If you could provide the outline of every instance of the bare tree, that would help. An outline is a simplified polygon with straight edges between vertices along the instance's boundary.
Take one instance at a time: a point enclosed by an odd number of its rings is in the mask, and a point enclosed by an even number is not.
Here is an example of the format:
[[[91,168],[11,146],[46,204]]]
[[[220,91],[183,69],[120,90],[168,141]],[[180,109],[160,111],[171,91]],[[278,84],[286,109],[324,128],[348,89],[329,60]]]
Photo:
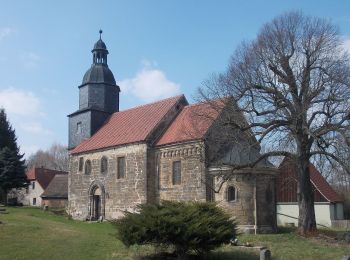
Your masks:
[[[39,150],[34,154],[33,154],[26,160],[27,162],[27,168],[38,167],[44,167],[50,169],[64,171],[68,171],[68,152],[67,147],[63,146],[59,144],[55,143],[49,149],[45,151],[41,150]]]
[[[247,120],[230,120],[223,123],[244,132],[252,134],[264,149],[263,153],[253,162],[242,165],[231,165],[236,168],[255,167],[260,161],[271,157],[286,156],[296,161],[298,174],[298,191],[299,217],[298,230],[303,235],[316,230],[313,195],[310,179],[309,168],[310,159],[314,156],[321,155],[345,166],[344,160],[337,156],[337,139],[341,138],[349,146],[349,139],[345,133],[349,130],[350,108],[350,76],[349,55],[343,48],[342,41],[337,28],[325,19],[305,16],[299,12],[290,12],[280,16],[263,26],[255,40],[241,45],[232,56],[227,72],[210,78],[199,91],[201,98],[208,101],[214,99],[229,97],[234,99],[232,109],[245,116]]]

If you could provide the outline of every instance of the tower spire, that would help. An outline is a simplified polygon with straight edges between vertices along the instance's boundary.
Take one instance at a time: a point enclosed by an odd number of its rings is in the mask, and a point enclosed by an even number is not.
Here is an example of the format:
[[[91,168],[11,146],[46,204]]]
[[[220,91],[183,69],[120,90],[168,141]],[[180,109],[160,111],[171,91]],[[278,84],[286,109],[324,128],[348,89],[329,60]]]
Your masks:
[[[100,64],[106,66],[107,66],[107,59],[108,51],[105,44],[102,39],[102,36],[101,36],[103,32],[101,28],[99,31],[99,40],[96,42],[92,51],[93,55],[93,64]]]

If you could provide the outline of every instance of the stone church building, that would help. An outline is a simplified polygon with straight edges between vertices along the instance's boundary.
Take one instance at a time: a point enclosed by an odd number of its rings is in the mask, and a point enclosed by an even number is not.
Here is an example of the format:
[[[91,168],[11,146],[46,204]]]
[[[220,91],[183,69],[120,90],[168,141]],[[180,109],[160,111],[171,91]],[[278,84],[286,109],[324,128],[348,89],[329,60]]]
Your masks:
[[[82,83],[79,87],[79,110],[69,115],[69,138],[70,164],[68,188],[68,212],[75,219],[114,219],[122,216],[124,211],[134,211],[136,205],[143,203],[155,203],[164,200],[191,201],[215,201],[236,218],[242,229],[258,232],[273,232],[276,228],[275,183],[276,172],[268,162],[263,162],[253,169],[234,171],[228,166],[231,161],[246,163],[258,156],[260,147],[250,145],[254,137],[240,135],[220,124],[221,118],[234,115],[226,109],[227,99],[189,105],[184,95],[173,97],[119,112],[119,97],[120,89],[107,63],[108,51],[100,36],[92,51],[93,61],[91,68],[85,73]],[[244,120],[241,116],[236,115],[237,119]]]

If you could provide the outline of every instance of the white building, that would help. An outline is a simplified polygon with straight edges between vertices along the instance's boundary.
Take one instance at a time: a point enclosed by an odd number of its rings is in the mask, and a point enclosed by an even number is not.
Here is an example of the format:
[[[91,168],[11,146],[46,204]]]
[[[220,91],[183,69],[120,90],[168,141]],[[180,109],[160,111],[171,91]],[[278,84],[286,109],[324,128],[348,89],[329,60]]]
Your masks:
[[[277,204],[276,208],[277,214],[277,225],[284,225],[293,223],[296,227],[298,224],[298,220],[299,212],[297,198],[297,189],[296,168],[294,163],[289,160],[284,160],[279,167],[280,173],[276,180],[276,198]],[[310,164],[309,168],[310,172],[310,178],[313,186],[314,194],[314,204],[316,221],[318,225],[330,227],[332,224],[332,220],[340,220],[344,219],[343,206],[343,199],[338,195],[321,174],[315,167],[314,165]]]

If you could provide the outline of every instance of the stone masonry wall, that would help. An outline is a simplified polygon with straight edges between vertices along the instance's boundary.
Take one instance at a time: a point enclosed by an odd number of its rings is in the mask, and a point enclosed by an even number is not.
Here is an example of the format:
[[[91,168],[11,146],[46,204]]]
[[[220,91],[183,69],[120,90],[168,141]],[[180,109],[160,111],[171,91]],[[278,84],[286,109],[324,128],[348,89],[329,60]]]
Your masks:
[[[226,182],[222,186],[220,190],[219,187],[221,183],[221,179],[215,177],[215,184],[216,190],[219,190],[219,193],[215,193],[215,201],[218,202],[218,205],[231,215],[237,219],[239,225],[254,225],[254,190],[255,180],[251,174],[237,174],[236,176],[232,177],[232,179]],[[236,190],[236,200],[231,202],[227,202],[227,190],[229,186],[234,186]]]
[[[147,148],[147,144],[135,144],[116,148],[112,148],[107,150],[78,155],[74,155],[70,157],[70,165],[68,189],[69,203],[69,212],[73,218],[85,220],[89,215],[89,190],[93,184],[103,185],[105,202],[101,204],[105,212],[105,219],[114,219],[121,216],[124,210],[133,211],[137,204],[145,203],[147,199],[147,158],[146,154]],[[92,171],[90,175],[85,175],[84,170],[80,173],[78,166],[80,157],[84,157],[84,164],[89,159],[92,164]],[[117,179],[117,157],[125,157],[125,178]],[[100,166],[102,156],[106,156],[108,160],[108,169],[107,173],[101,173]]]
[[[201,143],[197,142],[198,143],[181,144],[169,146],[157,149],[156,154],[156,176],[158,176],[155,185],[160,189],[155,189],[159,192],[156,195],[158,200],[192,201],[206,201],[205,168],[203,158],[203,151]],[[173,162],[181,160],[181,184],[177,185],[173,185],[172,179],[173,173]]]
[[[237,219],[238,223],[244,231],[246,229],[251,231],[254,227],[255,223],[254,200],[255,174],[247,173],[241,173],[236,175],[222,185],[219,193],[215,193],[215,200],[224,210]],[[276,225],[276,219],[274,185],[274,179],[273,175],[265,174],[260,174],[258,173],[256,178],[256,194],[257,198],[256,205],[257,224],[258,232],[262,233],[275,231]],[[227,191],[229,186],[234,186],[236,190],[236,201],[227,201]],[[218,190],[221,182],[220,178],[214,177],[216,190]]]

